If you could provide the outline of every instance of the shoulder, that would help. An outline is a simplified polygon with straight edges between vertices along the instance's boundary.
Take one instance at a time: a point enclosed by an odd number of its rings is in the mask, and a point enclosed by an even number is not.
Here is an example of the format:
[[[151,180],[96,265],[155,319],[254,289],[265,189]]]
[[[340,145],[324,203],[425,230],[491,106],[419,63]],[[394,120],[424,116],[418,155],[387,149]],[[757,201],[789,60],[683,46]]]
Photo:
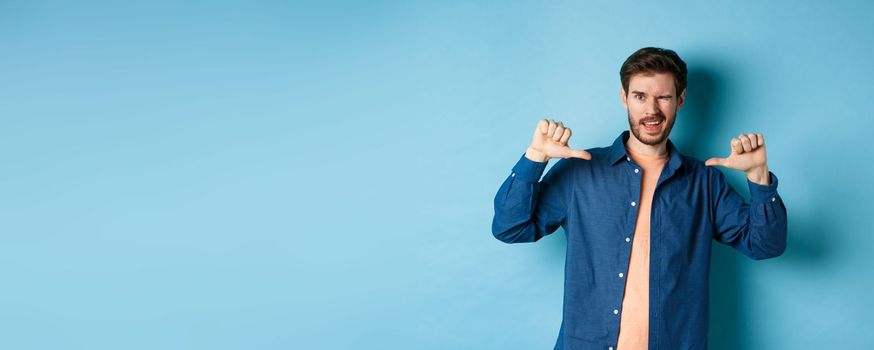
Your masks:
[[[711,169],[711,167],[706,166],[703,161],[695,157],[686,155],[682,155],[681,157],[684,167],[691,171],[698,173],[708,173]]]
[[[605,161],[609,161],[610,154],[611,148],[609,147],[596,147],[594,148],[590,148],[585,150],[592,154],[594,160],[597,158],[602,160]]]
[[[580,176],[591,173],[593,169],[600,169],[610,164],[608,148],[603,147],[586,149],[592,156],[592,160],[588,160],[579,158],[559,158],[556,163],[550,167],[549,172],[557,174],[576,174]]]
[[[683,166],[684,170],[691,178],[704,180],[707,183],[712,185],[722,183],[726,181],[724,173],[718,169],[720,167],[712,166],[706,166],[704,161],[692,156],[682,155]]]

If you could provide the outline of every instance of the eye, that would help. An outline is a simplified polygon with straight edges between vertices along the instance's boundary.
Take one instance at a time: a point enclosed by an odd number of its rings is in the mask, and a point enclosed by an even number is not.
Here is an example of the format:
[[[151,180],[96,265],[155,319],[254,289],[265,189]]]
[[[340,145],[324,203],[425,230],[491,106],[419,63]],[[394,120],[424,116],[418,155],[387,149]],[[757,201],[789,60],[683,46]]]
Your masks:
[[[640,94],[636,94],[634,97],[638,100],[644,100],[644,96]]]

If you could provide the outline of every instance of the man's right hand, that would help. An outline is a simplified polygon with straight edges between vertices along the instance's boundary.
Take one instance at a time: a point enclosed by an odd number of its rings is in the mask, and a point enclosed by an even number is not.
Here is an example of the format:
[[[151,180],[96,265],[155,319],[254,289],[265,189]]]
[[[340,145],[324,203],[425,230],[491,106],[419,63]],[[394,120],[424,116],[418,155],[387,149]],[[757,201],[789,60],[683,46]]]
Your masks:
[[[552,158],[578,158],[591,160],[591,154],[582,150],[574,150],[568,147],[568,141],[571,136],[571,128],[564,128],[562,121],[548,120],[544,119],[539,121],[533,137],[532,142],[525,154],[525,157],[532,161],[539,162],[545,162]]]

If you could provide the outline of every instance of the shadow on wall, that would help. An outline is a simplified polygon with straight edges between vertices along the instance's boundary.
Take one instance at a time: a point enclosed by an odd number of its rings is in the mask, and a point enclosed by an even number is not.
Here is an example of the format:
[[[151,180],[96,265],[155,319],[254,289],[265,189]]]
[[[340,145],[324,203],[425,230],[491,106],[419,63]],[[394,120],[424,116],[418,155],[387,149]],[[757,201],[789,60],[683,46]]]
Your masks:
[[[726,71],[699,67],[689,71],[686,103],[678,119],[671,138],[682,152],[703,160],[713,156],[724,156],[728,151],[729,140],[721,140],[719,131],[733,117],[726,114],[729,97],[727,93],[729,81],[716,72]],[[755,316],[748,312],[750,295],[743,272],[742,264],[747,257],[729,247],[714,241],[711,266],[710,289],[710,306],[709,349],[714,350],[745,349],[752,348],[753,332],[762,331],[748,328],[751,318]],[[829,246],[823,225],[827,224],[827,218],[820,215],[806,215],[793,209],[792,203],[786,203],[789,217],[788,247],[786,253],[778,258],[790,264],[805,268],[822,265],[827,256]],[[730,181],[742,194],[746,192],[746,181]]]

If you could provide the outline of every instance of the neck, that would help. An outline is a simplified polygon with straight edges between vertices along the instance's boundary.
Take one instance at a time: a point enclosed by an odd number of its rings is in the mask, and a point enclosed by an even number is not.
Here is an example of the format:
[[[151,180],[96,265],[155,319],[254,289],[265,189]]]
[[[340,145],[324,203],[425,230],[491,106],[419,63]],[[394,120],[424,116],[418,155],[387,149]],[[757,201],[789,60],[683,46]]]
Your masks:
[[[666,156],[668,152],[666,144],[667,144],[667,139],[664,141],[655,145],[649,145],[643,143],[635,137],[633,133],[629,132],[629,137],[625,144],[628,150],[633,153],[647,157],[661,157]]]

